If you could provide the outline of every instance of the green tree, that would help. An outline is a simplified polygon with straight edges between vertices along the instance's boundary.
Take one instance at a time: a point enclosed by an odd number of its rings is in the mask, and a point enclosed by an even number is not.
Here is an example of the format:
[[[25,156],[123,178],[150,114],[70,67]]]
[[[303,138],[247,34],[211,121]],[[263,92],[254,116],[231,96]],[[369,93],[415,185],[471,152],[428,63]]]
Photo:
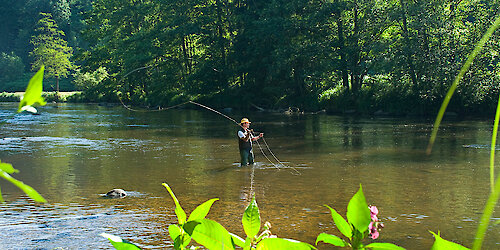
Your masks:
[[[59,79],[66,77],[75,66],[70,59],[73,54],[73,49],[67,45],[67,41],[64,40],[64,32],[58,29],[57,25],[53,19],[51,14],[47,13],[40,13],[41,18],[38,22],[35,30],[36,34],[32,37],[31,42],[34,47],[33,51],[30,54],[33,58],[32,70],[39,69],[43,64],[46,69],[46,77],[48,78],[55,77],[56,81],[56,92],[59,92]]]

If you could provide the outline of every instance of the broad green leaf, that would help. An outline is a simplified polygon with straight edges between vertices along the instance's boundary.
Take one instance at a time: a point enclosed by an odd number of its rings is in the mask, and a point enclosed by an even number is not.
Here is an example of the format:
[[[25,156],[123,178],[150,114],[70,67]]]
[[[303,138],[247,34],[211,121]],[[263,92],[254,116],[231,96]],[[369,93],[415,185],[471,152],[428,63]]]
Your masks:
[[[373,243],[366,245],[365,248],[380,250],[403,250],[405,249],[401,247],[391,243]]]
[[[326,234],[327,233],[322,233],[317,237],[315,245],[316,244],[317,246],[318,242],[322,241],[326,243],[331,244],[335,246],[344,247],[348,246],[348,244],[342,239],[334,235]]]
[[[361,184],[358,192],[352,197],[348,205],[347,210],[347,219],[359,232],[363,233],[368,230],[368,227],[371,220],[369,208],[362,190]]]
[[[181,229],[178,225],[174,224],[171,224],[168,229],[169,230],[169,234],[172,239],[174,243],[174,248],[176,249],[180,249],[182,245],[183,249],[184,248],[190,243],[191,239],[190,234],[189,236],[186,232],[183,236],[182,233]]]
[[[4,178],[5,179],[15,185],[28,195],[31,198],[37,202],[46,202],[46,200],[35,190],[31,187],[25,184],[21,181],[19,181],[12,177],[6,172],[2,171],[0,171],[0,177]]]
[[[352,238],[352,229],[350,225],[336,210],[332,208],[327,205],[325,205],[326,207],[330,209],[332,217],[333,220],[339,230],[342,234],[350,239]]]
[[[1,160],[0,163],[0,170],[2,170],[8,173],[9,174],[20,172],[16,169],[14,169],[12,165],[8,163],[1,163]]]
[[[278,249],[297,250],[305,250],[316,249],[315,247],[309,244],[302,242],[294,240],[281,238],[265,238],[258,243],[256,249],[259,250],[274,250]]]
[[[252,239],[248,237],[245,240],[245,244],[243,248],[244,250],[248,250],[252,249]]]
[[[234,243],[238,246],[244,248],[245,248],[246,244],[246,241],[237,235],[229,232],[229,234],[230,234],[232,238]]]
[[[135,250],[140,249],[139,247],[128,241],[121,239],[120,237],[105,233],[100,234],[100,235],[108,239],[114,247],[115,249],[120,250]]]
[[[179,201],[178,200],[173,192],[167,183],[162,183],[162,184],[168,191],[174,201],[175,205],[176,205],[175,212],[178,218],[178,221],[180,225],[183,225],[186,221],[186,217],[187,217],[185,212],[180,205]]]
[[[250,203],[247,207],[243,215],[242,222],[244,230],[247,236],[248,237],[252,239],[259,233],[260,229],[261,222],[259,210],[254,196],[252,200]]]
[[[215,201],[219,200],[218,198],[214,198],[207,201],[195,208],[195,209],[190,215],[187,221],[202,219],[204,219],[208,213],[211,207]]]
[[[433,233],[435,232],[430,231],[434,236],[435,237],[435,241],[431,249],[432,250],[462,250],[469,249],[465,247],[456,243],[449,241],[446,240],[440,237],[439,233],[437,234]]]
[[[43,82],[44,66],[42,66],[39,70],[30,80],[23,97],[19,104],[18,111],[19,112],[23,111],[23,107],[26,110],[24,107],[29,106],[33,106],[34,104],[45,105],[46,103],[43,98],[41,94],[42,94],[43,86]]]
[[[232,237],[229,233],[223,226],[216,222],[208,219],[201,219],[187,222],[183,227],[186,232],[198,243],[204,246],[209,249],[213,250],[220,249],[235,249],[234,243]]]

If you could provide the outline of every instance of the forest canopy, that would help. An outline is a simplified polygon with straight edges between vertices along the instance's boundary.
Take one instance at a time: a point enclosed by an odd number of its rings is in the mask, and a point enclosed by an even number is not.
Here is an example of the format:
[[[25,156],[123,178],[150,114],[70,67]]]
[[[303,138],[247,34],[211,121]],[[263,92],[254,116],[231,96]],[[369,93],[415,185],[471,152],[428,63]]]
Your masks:
[[[117,101],[117,96],[127,103],[155,107],[169,106],[190,99],[197,99],[218,107],[232,107],[247,108],[255,106],[271,109],[294,107],[304,110],[326,109],[333,112],[355,111],[365,113],[381,111],[393,114],[418,114],[435,113],[447,90],[468,55],[499,13],[499,1],[474,1],[470,0],[436,1],[314,0],[261,1],[213,0],[209,1],[191,0],[97,0],[93,1],[77,0],[4,0],[0,6],[1,31],[3,35],[0,39],[0,73],[5,71],[6,60],[12,60],[11,64],[23,63],[27,71],[35,61],[29,55],[33,48],[29,42],[42,12],[51,14],[75,54],[71,60],[80,68],[73,74],[77,84],[89,101]],[[474,63],[451,102],[450,110],[463,114],[493,113],[498,94],[499,68],[498,35],[494,35]],[[91,79],[95,74],[107,76]]]

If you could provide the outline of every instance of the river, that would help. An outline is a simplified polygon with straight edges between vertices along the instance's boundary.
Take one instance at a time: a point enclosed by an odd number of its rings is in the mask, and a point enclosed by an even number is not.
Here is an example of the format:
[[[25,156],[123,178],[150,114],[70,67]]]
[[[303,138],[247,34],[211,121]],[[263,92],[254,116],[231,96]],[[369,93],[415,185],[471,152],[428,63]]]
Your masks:
[[[0,249],[108,249],[112,245],[98,234],[105,232],[119,236],[147,249],[172,248],[172,242],[168,235],[168,226],[176,221],[173,201],[161,183],[166,182],[171,186],[185,210],[189,213],[199,204],[211,198],[219,198],[206,218],[217,221],[233,233],[243,236],[241,217],[248,202],[250,189],[254,189],[262,220],[272,223],[272,232],[282,238],[291,238],[314,244],[316,236],[323,232],[340,235],[333,223],[326,204],[345,216],[348,202],[361,183],[368,203],[379,207],[379,216],[385,226],[376,242],[391,242],[409,249],[430,249],[434,240],[429,231],[440,232],[443,238],[471,247],[481,214],[489,192],[489,147],[492,128],[492,120],[444,120],[433,153],[426,156],[425,151],[434,120],[403,118],[361,118],[324,115],[289,115],[252,112],[244,114],[238,112],[226,113],[237,120],[244,116],[250,118],[254,131],[264,132],[267,146],[262,141],[254,147],[256,159],[253,182],[251,167],[238,168],[237,126],[228,119],[207,110],[176,109],[158,112],[133,112],[120,107],[78,104],[51,104],[39,108],[40,115],[21,114],[13,115],[17,107],[11,103],[1,103],[0,118],[5,121],[0,130],[0,159],[20,170],[14,177],[33,187],[47,199],[47,204],[34,203],[12,184],[0,179],[1,191],[7,202],[0,205]],[[500,249],[500,225],[490,225],[483,249]],[[113,188],[122,188],[130,194],[124,199],[105,199],[100,196]],[[267,148],[286,166],[273,165],[262,154],[259,145],[269,159],[275,161]],[[500,221],[500,213],[495,212],[492,223]],[[328,249],[327,245],[321,243],[318,249]]]

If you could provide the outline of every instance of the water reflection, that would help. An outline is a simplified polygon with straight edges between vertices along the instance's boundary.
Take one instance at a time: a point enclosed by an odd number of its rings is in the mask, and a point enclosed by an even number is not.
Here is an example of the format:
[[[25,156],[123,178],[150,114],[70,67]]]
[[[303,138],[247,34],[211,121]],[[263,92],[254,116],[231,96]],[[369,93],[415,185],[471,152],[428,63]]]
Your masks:
[[[0,132],[0,160],[11,163],[21,171],[16,177],[33,186],[50,201],[45,205],[34,205],[10,184],[0,182],[3,194],[10,202],[0,207],[0,234],[12,237],[0,243],[0,248],[54,248],[64,246],[70,248],[102,248],[110,245],[98,235],[102,232],[116,234],[149,248],[171,248],[167,232],[168,225],[176,221],[173,203],[160,183],[168,182],[185,208],[190,211],[199,204],[213,197],[220,198],[208,216],[218,221],[231,231],[244,236],[240,221],[249,197],[251,168],[238,168],[236,126],[213,113],[202,110],[171,110],[166,112],[136,113],[117,107],[67,104],[40,108],[40,116],[21,114],[7,121]],[[379,207],[381,217],[386,226],[381,235],[380,242],[392,242],[411,249],[430,248],[433,239],[427,230],[442,231],[443,237],[470,246],[488,191],[488,172],[490,123],[481,121],[449,121],[444,123],[432,155],[427,156],[424,152],[433,121],[420,120],[355,118],[320,115],[292,116],[258,113],[245,114],[233,113],[233,117],[251,116],[253,129],[266,133],[266,141],[279,159],[299,171],[299,176],[291,169],[278,170],[255,149],[257,160],[253,185],[264,220],[273,223],[273,232],[283,237],[300,239],[312,243],[320,232],[337,233],[324,203],[334,207],[344,215],[348,201],[362,182],[368,202]],[[101,199],[99,195],[113,188],[122,188],[133,195],[124,199],[113,200]],[[500,240],[496,227],[492,226],[485,245],[487,249],[496,248]],[[0,118],[8,117],[17,108],[12,104],[1,104]]]

